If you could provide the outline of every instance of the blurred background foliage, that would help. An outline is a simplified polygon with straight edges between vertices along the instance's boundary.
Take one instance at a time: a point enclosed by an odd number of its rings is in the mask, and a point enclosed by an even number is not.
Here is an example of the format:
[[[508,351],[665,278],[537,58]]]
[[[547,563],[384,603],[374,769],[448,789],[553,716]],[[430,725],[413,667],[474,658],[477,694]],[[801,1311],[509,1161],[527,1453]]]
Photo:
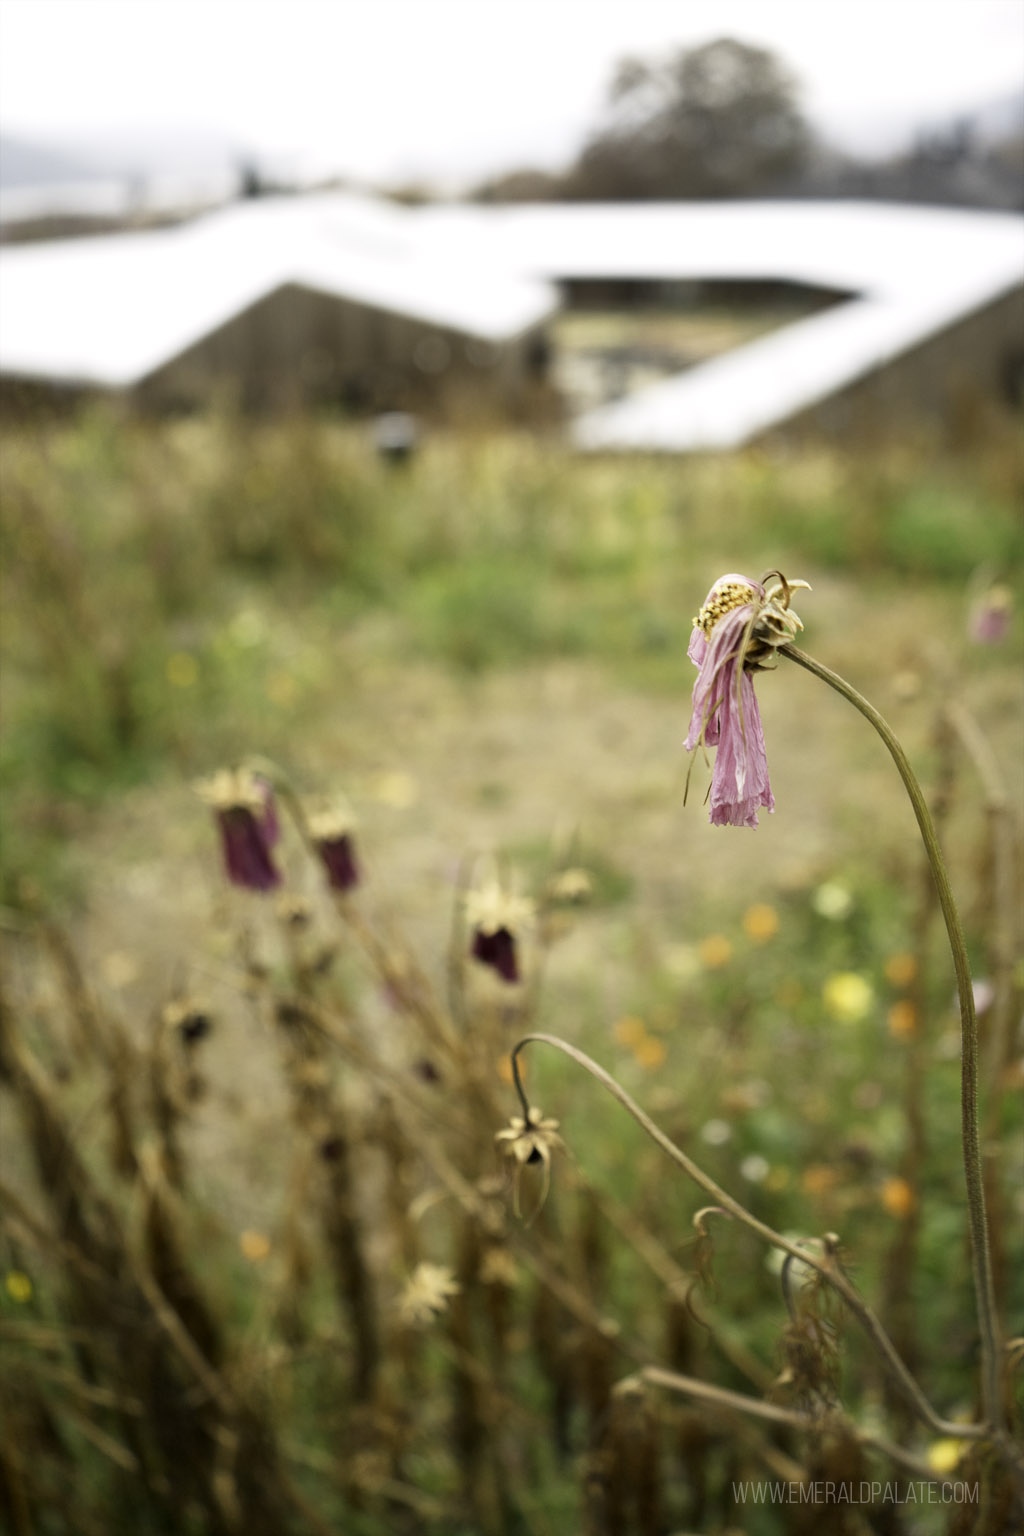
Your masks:
[[[228,419],[145,424],[99,413],[44,433],[8,430],[2,450],[4,661],[3,805],[8,888],[61,843],[61,812],[173,761],[184,767],[236,745],[269,677],[298,692],[312,715],[337,683],[314,659],[328,632],[356,630],[397,659],[406,653],[467,675],[561,655],[591,658],[646,688],[685,689],[684,654],[695,594],[724,560],[744,570],[832,571],[887,599],[904,585],[964,590],[976,572],[1007,575],[1020,565],[1019,443],[1013,424],[991,429],[973,452],[944,452],[941,444],[917,440],[848,458],[822,447],[691,459],[578,460],[557,446],[513,435],[437,436],[406,469],[380,463],[360,431],[309,418],[271,425]],[[305,660],[297,669],[289,652],[301,635]]]

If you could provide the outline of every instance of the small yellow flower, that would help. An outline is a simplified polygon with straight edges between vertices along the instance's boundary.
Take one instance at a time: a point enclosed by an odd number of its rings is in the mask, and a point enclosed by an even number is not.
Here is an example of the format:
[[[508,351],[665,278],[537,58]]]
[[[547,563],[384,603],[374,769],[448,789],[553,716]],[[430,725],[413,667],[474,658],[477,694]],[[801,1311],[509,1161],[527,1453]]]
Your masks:
[[[584,869],[577,867],[570,867],[560,871],[549,880],[547,887],[547,894],[552,901],[570,904],[584,903],[591,895],[593,890],[593,882],[589,873]]]
[[[643,1020],[636,1016],[628,1015],[619,1019],[614,1026],[614,1034],[619,1043],[631,1049],[635,1049],[646,1037],[647,1031]]]
[[[836,1169],[826,1164],[813,1164],[805,1169],[801,1177],[801,1186],[808,1194],[817,1195],[826,1193],[834,1187],[838,1181],[839,1175]]]
[[[874,1003],[874,991],[867,979],[855,972],[841,972],[830,975],[824,983],[822,995],[826,1009],[834,1018],[842,1022],[855,1023],[867,1016]]]
[[[655,1036],[646,1035],[634,1045],[633,1052],[636,1059],[641,1066],[650,1071],[656,1070],[664,1064],[667,1054],[664,1043]]]
[[[882,1204],[887,1213],[898,1219],[904,1219],[909,1216],[915,1207],[916,1201],[913,1189],[907,1180],[899,1176],[893,1176],[884,1181],[881,1191]]]
[[[768,904],[756,904],[747,909],[742,921],[743,928],[747,935],[756,942],[763,943],[775,936],[780,926],[777,911]]]
[[[194,686],[198,679],[199,671],[198,664],[194,656],[186,652],[175,652],[168,657],[165,666],[165,674],[171,686],[184,689]]]
[[[914,1004],[908,1000],[900,1000],[889,1008],[887,1017],[889,1030],[894,1038],[905,1039],[911,1037],[917,1030],[917,1011]]]
[[[18,1304],[24,1304],[31,1300],[33,1293],[33,1286],[30,1277],[23,1271],[16,1269],[12,1269],[5,1274],[4,1283],[6,1291],[11,1300]]]
[[[419,796],[419,786],[413,775],[399,769],[379,773],[370,787],[371,796],[383,804],[396,809],[404,809],[416,803]]]
[[[259,1263],[266,1259],[270,1252],[271,1244],[266,1235],[258,1231],[250,1229],[242,1232],[239,1239],[239,1246],[245,1258],[254,1263]]]
[[[916,978],[918,968],[916,959],[912,954],[904,952],[897,952],[888,957],[884,966],[884,973],[890,984],[896,987],[906,987]]]
[[[662,962],[666,971],[678,982],[686,982],[694,980],[699,974],[701,967],[700,955],[696,947],[689,944],[671,944],[663,951]]]
[[[931,1469],[940,1475],[951,1475],[957,1468],[970,1442],[949,1438],[945,1438],[932,1442],[925,1456]]]
[[[516,1076],[511,1068],[511,1058],[507,1051],[502,1051],[497,1060],[497,1074],[506,1087],[513,1087]],[[519,1076],[525,1084],[530,1070],[530,1063],[520,1056],[519,1061]]]
[[[732,946],[730,942],[725,936],[718,934],[712,934],[704,938],[700,943],[698,949],[701,962],[706,969],[717,969],[726,965],[732,957]]]
[[[848,917],[853,907],[853,898],[848,889],[837,882],[826,882],[816,889],[812,898],[812,906],[817,914],[831,921],[839,922]]]

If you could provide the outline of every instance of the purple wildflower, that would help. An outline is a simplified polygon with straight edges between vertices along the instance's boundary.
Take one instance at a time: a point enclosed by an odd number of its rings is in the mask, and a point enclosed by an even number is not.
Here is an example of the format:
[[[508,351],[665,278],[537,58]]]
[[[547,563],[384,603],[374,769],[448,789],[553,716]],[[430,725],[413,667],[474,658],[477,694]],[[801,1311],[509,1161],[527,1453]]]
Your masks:
[[[231,882],[249,889],[264,892],[275,888],[281,883],[281,876],[274,864],[271,851],[279,836],[279,827],[271,787],[268,782],[246,769],[223,770],[197,787],[201,797],[212,807],[220,832],[226,872]]]
[[[792,640],[803,624],[788,606],[792,588],[807,586],[804,582],[788,582],[776,571],[770,587],[741,575],[727,574],[716,581],[696,618],[687,653],[699,670],[694,687],[692,716],[685,746],[689,752],[700,746],[717,746],[710,793],[710,820],[713,825],[758,826],[758,809],[774,810],[763,730],[751,673],[763,668],[773,649]]]

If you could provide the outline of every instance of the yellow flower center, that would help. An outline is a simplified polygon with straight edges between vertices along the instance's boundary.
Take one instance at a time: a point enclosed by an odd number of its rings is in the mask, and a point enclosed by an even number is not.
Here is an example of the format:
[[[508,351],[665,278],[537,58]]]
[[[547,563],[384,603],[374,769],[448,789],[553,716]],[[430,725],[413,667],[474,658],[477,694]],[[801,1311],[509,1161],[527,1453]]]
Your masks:
[[[724,582],[715,588],[692,622],[694,627],[702,629],[708,638],[716,623],[728,612],[738,607],[755,603],[758,599],[758,594],[752,587],[743,582]]]

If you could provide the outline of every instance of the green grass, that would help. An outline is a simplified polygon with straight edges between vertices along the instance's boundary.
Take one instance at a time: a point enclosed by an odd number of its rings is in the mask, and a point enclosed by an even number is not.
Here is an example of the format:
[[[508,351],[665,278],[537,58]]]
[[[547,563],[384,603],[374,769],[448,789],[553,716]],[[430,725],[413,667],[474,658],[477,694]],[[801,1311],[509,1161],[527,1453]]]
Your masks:
[[[386,633],[392,655],[411,653],[470,675],[560,655],[595,659],[635,687],[675,689],[701,571],[765,568],[837,572],[897,592],[904,581],[963,587],[979,568],[1006,575],[1019,567],[1022,549],[1015,440],[1007,433],[971,457],[905,452],[846,461],[818,450],[780,459],[758,451],[728,459],[584,461],[522,438],[437,439],[401,474],[379,465],[354,433],[313,421],[263,427],[213,420],[157,426],[128,425],[98,414],[39,436],[8,431],[3,444],[4,634],[4,745],[0,775],[7,809],[8,875],[45,859],[40,800],[88,801],[108,787],[150,776],[158,764],[183,759],[197,734],[231,741],[230,720],[250,715],[270,673],[296,669],[285,636],[301,630],[319,647],[328,635]]]

